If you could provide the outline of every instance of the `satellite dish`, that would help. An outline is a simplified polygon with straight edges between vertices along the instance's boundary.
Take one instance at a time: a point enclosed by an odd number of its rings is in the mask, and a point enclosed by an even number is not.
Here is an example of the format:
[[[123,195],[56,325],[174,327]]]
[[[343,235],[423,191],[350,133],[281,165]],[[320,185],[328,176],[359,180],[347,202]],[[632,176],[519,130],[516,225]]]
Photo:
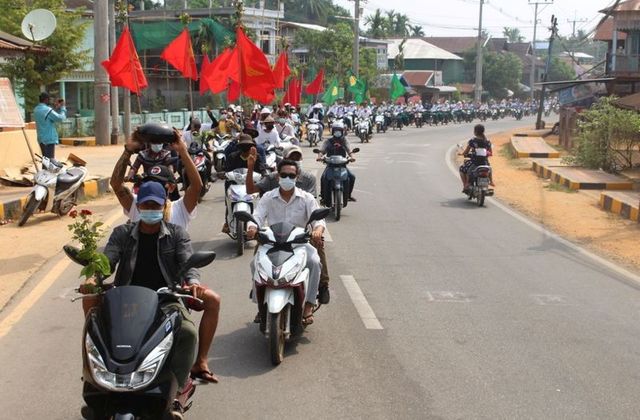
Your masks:
[[[35,42],[43,40],[49,37],[55,29],[57,24],[55,15],[51,11],[44,9],[35,9],[28,13],[22,21],[21,27],[23,35],[28,39]]]

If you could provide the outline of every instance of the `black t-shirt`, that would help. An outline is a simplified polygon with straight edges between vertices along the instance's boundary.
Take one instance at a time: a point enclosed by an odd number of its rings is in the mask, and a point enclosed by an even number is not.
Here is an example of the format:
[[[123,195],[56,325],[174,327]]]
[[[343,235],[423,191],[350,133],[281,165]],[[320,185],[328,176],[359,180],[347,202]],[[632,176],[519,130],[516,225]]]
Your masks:
[[[155,290],[168,286],[164,278],[161,271],[158,258],[158,241],[159,233],[151,234],[146,234],[139,232],[138,254],[136,260],[136,265],[134,269],[133,277],[131,285],[145,287]]]
[[[468,145],[470,148],[469,154],[472,162],[477,165],[484,165],[488,164],[488,158],[492,151],[492,147],[491,142],[487,139],[475,138],[475,137],[469,140]],[[481,151],[484,150],[484,152]]]

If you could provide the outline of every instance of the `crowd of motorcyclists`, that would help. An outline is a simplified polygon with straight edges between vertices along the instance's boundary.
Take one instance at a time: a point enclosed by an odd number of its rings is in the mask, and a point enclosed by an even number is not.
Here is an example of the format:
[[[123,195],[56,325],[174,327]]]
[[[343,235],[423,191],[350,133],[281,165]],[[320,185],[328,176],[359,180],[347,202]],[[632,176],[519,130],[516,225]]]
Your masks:
[[[181,131],[160,123],[151,123],[138,127],[126,144],[111,176],[111,186],[130,222],[113,230],[105,250],[115,276],[112,289],[103,288],[102,293],[89,295],[83,300],[86,316],[99,326],[87,329],[85,370],[90,379],[83,392],[91,415],[101,419],[99,410],[114,410],[109,392],[119,391],[118,384],[104,385],[92,367],[96,356],[89,349],[97,348],[100,320],[117,314],[105,313],[101,307],[113,289],[136,286],[159,292],[168,288],[174,293],[161,295],[155,317],[160,321],[178,316],[183,320],[181,326],[167,327],[167,337],[175,327],[175,337],[168,346],[174,348],[167,368],[172,372],[174,385],[165,393],[166,411],[180,413],[185,411],[194,388],[193,381],[219,382],[208,363],[207,356],[217,328],[221,299],[217,293],[200,283],[188,232],[202,197],[209,191],[208,184],[224,178],[225,214],[221,230],[238,243],[238,253],[242,255],[245,241],[257,239],[259,245],[251,265],[251,298],[259,308],[254,320],[274,344],[271,360],[276,364],[282,360],[283,340],[312,324],[316,307],[330,302],[328,265],[324,245],[325,218],[331,208],[339,221],[341,209],[356,200],[353,194],[356,176],[347,167],[359,149],[352,148],[347,136],[369,142],[375,133],[403,127],[482,121],[512,116],[518,119],[533,112],[537,104],[515,100],[476,105],[469,102],[454,102],[373,105],[339,102],[326,108],[318,102],[305,111],[287,104],[272,108],[256,105],[247,114],[242,107],[231,105],[215,114],[209,109],[207,123],[193,117]],[[476,152],[472,164],[487,164],[491,145],[479,124],[465,154]],[[320,180],[320,205],[317,199],[316,176],[302,168],[304,144],[312,147],[318,161],[327,164]],[[101,279],[92,278],[81,285],[80,292],[94,291]],[[202,320],[197,330],[191,318],[191,310],[202,311]],[[469,189],[468,164],[460,169],[465,191]],[[290,305],[289,312],[271,307],[278,304]],[[95,395],[102,392],[107,400],[96,404]],[[291,295],[278,295],[286,286],[293,290]],[[177,299],[178,295],[189,295],[191,299]],[[555,104],[544,104],[550,111]],[[147,384],[160,380],[154,376]],[[106,362],[100,369],[109,368]]]

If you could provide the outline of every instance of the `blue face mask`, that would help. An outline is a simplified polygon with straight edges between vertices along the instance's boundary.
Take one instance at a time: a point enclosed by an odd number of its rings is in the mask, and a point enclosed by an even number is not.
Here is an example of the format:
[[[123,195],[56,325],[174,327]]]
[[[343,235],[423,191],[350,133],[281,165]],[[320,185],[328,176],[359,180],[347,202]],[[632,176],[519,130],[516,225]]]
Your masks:
[[[164,210],[140,210],[140,220],[146,224],[152,225],[160,223],[163,219],[164,215]]]
[[[151,144],[151,150],[156,153],[159,153],[163,148],[163,144]]]
[[[279,181],[279,186],[285,191],[290,191],[294,188],[295,188],[296,183],[295,179],[285,178],[280,178]]]

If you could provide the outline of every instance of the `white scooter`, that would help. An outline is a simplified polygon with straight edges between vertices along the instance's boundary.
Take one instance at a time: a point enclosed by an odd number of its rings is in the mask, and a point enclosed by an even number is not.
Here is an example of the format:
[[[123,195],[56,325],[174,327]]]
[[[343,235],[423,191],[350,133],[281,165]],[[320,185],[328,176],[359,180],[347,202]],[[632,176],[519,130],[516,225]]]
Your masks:
[[[243,255],[246,241],[245,235],[246,227],[246,223],[238,219],[237,212],[247,212],[251,214],[259,194],[248,194],[246,188],[247,168],[241,168],[230,172],[225,173],[225,178],[232,183],[227,190],[226,197],[226,205],[227,209],[226,220],[229,230],[228,235],[237,242],[237,251],[238,255]],[[253,178],[255,184],[263,177],[258,173],[254,172]]]
[[[356,127],[355,132],[360,139],[362,143],[366,142],[368,143],[370,139],[369,131],[370,129],[370,122],[368,118],[356,118]]]
[[[320,120],[312,118],[307,121],[306,129],[307,135],[307,139],[311,148],[317,145],[320,139]]]
[[[284,222],[261,228],[257,236],[259,247],[254,258],[255,272],[253,278],[254,291],[260,315],[260,330],[268,337],[270,357],[273,364],[278,365],[283,361],[285,342],[294,336],[301,335],[304,330],[303,317],[306,293],[309,280],[309,271],[306,267],[307,255],[304,245],[309,242],[311,235],[307,229]],[[312,222],[324,219],[331,211],[326,208],[320,208],[313,211],[307,223],[308,227]],[[257,224],[250,212],[237,212],[236,217],[245,223],[250,221]]]
[[[42,168],[35,174],[35,184],[28,198],[26,205],[18,222],[18,226],[23,226],[35,211],[39,208],[46,212],[50,212],[63,216],[69,213],[72,208],[76,205],[78,192],[79,187],[83,184],[88,172],[84,165],[74,162],[74,166],[68,169],[64,168],[65,163],[49,158],[36,155],[42,161]]]
[[[227,148],[233,140],[230,134],[226,134],[223,136],[217,134],[213,141],[213,150],[214,164],[215,172],[221,172],[224,170],[226,158],[225,152]]]

